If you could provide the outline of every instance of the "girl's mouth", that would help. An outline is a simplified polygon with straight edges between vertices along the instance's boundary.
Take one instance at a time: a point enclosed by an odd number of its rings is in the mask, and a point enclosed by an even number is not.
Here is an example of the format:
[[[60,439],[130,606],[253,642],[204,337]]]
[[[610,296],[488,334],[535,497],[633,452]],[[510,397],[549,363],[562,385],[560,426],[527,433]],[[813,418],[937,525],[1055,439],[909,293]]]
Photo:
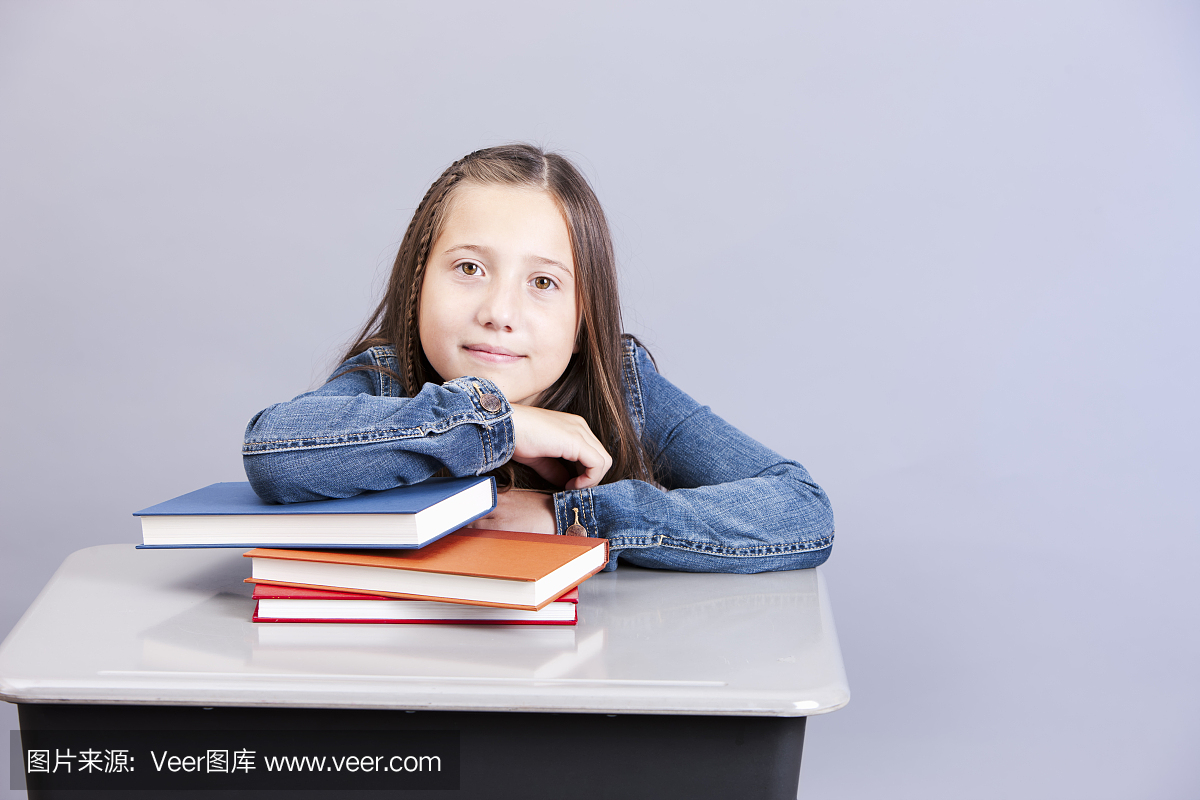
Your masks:
[[[480,344],[464,345],[462,349],[474,358],[493,364],[510,364],[521,360],[524,356],[502,347]]]

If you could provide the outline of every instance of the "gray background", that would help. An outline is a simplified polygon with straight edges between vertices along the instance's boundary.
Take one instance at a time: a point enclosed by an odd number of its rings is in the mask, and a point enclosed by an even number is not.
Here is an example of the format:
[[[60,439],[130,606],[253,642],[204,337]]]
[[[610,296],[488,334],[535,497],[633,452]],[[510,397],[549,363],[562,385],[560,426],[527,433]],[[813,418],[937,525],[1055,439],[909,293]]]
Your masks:
[[[854,698],[847,709],[811,721],[800,794],[807,798],[1194,798],[1200,795],[1197,605],[1197,264],[1200,253],[1200,7],[1183,2],[607,3],[601,9],[562,3],[4,2],[0,2],[0,258],[3,262],[3,496],[0,523],[0,633],[11,627],[65,555],[81,546],[138,539],[131,511],[214,481],[240,479],[239,437],[251,413],[315,385],[369,311],[414,204],[446,163],[477,147],[525,139],[567,152],[591,177],[615,227],[628,329],[647,341],[666,376],[757,438],[805,463],[833,497],[839,538],[827,570]],[[13,707],[0,703],[0,730],[16,726]]]

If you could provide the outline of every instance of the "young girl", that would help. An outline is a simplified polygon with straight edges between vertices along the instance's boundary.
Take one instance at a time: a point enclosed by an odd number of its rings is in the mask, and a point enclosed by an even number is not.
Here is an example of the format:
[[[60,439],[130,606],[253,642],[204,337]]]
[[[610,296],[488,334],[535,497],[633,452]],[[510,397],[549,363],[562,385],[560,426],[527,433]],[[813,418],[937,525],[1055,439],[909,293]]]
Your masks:
[[[786,460],[731,426],[659,375],[647,351],[631,336],[622,335],[613,251],[605,216],[590,186],[568,160],[525,144],[477,150],[451,165],[426,192],[405,233],[384,297],[325,386],[259,412],[247,426],[243,455],[248,478],[261,498],[280,503],[339,497],[415,483],[436,475],[496,475],[501,489],[496,510],[473,527],[606,537],[610,543],[610,570],[621,559],[640,566],[692,571],[753,572],[814,567],[829,557],[834,531],[829,501],[801,464]]]

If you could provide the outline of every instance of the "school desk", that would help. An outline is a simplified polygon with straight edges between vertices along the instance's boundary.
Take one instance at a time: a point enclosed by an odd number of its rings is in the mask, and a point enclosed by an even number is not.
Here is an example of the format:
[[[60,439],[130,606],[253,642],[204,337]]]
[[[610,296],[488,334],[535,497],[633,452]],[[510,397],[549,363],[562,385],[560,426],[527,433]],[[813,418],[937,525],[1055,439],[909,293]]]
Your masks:
[[[259,797],[256,788],[291,788],[295,797],[351,797],[522,798],[795,798],[806,717],[845,706],[849,694],[821,569],[747,575],[674,573],[627,567],[594,576],[580,587],[578,626],[252,624],[248,559],[229,549],[136,550],[132,545],[102,545],[70,555],[0,647],[0,698],[18,704],[24,749],[14,740],[13,770],[30,769],[30,797],[127,797],[132,788],[187,789],[191,798]],[[66,785],[93,790],[83,795],[57,793]]]

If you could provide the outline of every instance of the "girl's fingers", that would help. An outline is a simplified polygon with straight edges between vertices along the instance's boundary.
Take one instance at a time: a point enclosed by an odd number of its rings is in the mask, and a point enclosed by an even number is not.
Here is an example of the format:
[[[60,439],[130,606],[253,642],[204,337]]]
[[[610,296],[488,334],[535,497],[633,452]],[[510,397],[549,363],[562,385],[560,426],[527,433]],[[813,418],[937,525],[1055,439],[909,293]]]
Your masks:
[[[599,485],[599,480],[603,477],[603,473],[596,477],[585,472],[584,474],[565,482],[564,489],[569,490],[574,490]]]
[[[515,444],[513,458],[520,463],[527,464],[554,485],[581,488],[598,485],[613,463],[611,457],[582,418],[574,415],[526,406],[513,405],[513,419]],[[583,474],[573,477],[556,459],[563,459],[580,465]]]
[[[591,448],[577,460],[583,469],[583,473],[566,482],[565,488],[570,489],[584,488],[598,485],[611,466],[612,461],[610,456],[603,448],[599,448],[597,442],[597,448]]]
[[[581,474],[567,482],[567,488],[573,489],[589,487],[598,485],[611,466],[612,459],[587,426],[583,424],[583,432],[587,435],[581,435],[580,447],[574,458],[568,459],[577,463],[582,470]]]

